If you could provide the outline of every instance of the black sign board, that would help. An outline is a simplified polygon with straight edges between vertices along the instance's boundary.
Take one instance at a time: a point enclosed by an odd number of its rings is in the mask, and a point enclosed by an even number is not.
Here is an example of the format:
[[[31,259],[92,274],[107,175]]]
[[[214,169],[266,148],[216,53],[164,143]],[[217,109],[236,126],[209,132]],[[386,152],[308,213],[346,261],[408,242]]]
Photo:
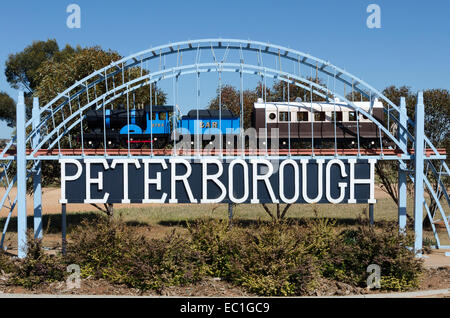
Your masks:
[[[204,158],[197,160],[188,160],[177,156],[170,159],[151,158],[147,159],[87,159],[81,160],[61,159],[61,203],[232,203],[374,203],[374,166],[377,160],[339,160],[307,159],[295,160],[291,159],[273,160],[267,158],[220,160],[216,158]]]

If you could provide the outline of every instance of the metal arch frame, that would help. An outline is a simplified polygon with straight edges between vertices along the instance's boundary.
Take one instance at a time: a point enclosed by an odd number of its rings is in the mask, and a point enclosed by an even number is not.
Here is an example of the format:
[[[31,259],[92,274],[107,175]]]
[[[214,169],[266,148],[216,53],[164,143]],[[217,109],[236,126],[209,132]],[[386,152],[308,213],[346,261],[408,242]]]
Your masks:
[[[100,105],[106,105],[127,93],[162,80],[196,73],[217,72],[212,63],[201,63],[171,68],[142,76],[125,83],[101,95],[78,109],[69,116],[65,117],[52,131],[47,134],[33,150],[29,158],[31,159],[36,153],[45,143],[49,142],[52,136],[58,133],[57,138],[53,140],[48,149],[52,149],[56,143],[60,141],[66,133],[76,126],[72,124],[68,129],[66,128],[61,135],[58,132],[69,124],[72,119],[79,117],[82,112],[104,100]],[[269,68],[265,68],[258,66],[244,64],[224,63],[221,72],[237,72],[242,71],[243,73],[255,75],[264,70],[266,77],[273,78],[278,78],[282,81],[295,84],[295,85],[306,89],[308,88],[295,80],[308,84],[316,89],[315,93],[323,98],[327,96],[320,93],[320,90],[339,98],[350,107],[364,115],[375,123],[403,152],[406,156],[407,152],[406,147],[394,136],[389,131],[384,125],[376,120],[373,116],[354,104],[345,97],[305,78],[294,75]],[[47,116],[29,135],[30,138],[46,123],[50,116]],[[60,106],[54,111],[59,111],[64,106]],[[106,100],[109,95],[113,95],[110,99]],[[75,121],[79,123],[81,119],[79,118]],[[157,78],[152,80],[153,76]],[[98,105],[97,109],[101,108]],[[138,85],[132,86],[134,84]]]
[[[31,143],[35,146],[31,155],[26,156],[22,150],[17,156],[21,160],[34,160],[36,164],[42,160],[54,160],[63,156],[46,157],[37,155],[37,151],[46,143],[50,143],[51,148],[55,147],[65,135],[78,125],[82,125],[82,111],[95,105],[97,109],[128,93],[145,86],[166,79],[183,75],[205,72],[237,72],[271,78],[294,84],[305,89],[311,89],[311,93],[327,98],[331,95],[339,98],[350,107],[370,119],[403,151],[403,155],[390,158],[381,156],[379,159],[400,161],[414,159],[416,164],[431,159],[444,159],[425,135],[421,131],[414,136],[408,132],[408,124],[417,129],[415,122],[407,117],[400,121],[392,112],[396,110],[401,119],[402,109],[393,103],[378,91],[363,81],[340,68],[325,61],[304,53],[284,47],[261,42],[230,39],[206,39],[201,40],[178,42],[152,48],[124,58],[94,72],[61,93],[39,110],[39,116],[47,112],[46,116],[37,124],[33,118],[24,124],[24,131],[32,125],[31,133],[21,136],[19,141],[15,136],[0,154],[4,160],[13,160],[15,157],[5,157],[6,151],[17,141],[18,145],[25,147],[27,143]],[[395,136],[372,116],[344,96],[338,94],[335,87],[331,90],[327,87],[322,86],[301,76],[300,65],[304,65],[322,74],[348,85],[370,99],[379,98],[387,103],[390,108],[384,110],[397,125],[406,137],[404,141]],[[180,66],[174,67],[142,75],[142,63],[164,56],[196,50],[211,50],[214,57],[214,63],[199,63],[197,59],[195,64]],[[241,51],[241,63],[225,63],[225,57],[219,63],[214,54],[214,49],[226,49],[226,55],[230,49]],[[410,154],[407,147],[408,139],[418,145],[428,144],[435,154],[425,159],[423,153]],[[69,116],[63,116],[64,107],[84,94],[86,92],[87,102],[83,106],[79,105],[77,110]],[[299,75],[281,71],[281,58],[293,61],[299,64]],[[280,57],[280,69],[278,70],[262,65],[263,54]],[[258,66],[243,63],[242,50],[258,53]],[[141,66],[141,76],[125,82],[124,77],[125,70]],[[53,127],[37,145],[33,139],[51,119]],[[105,90],[99,97],[95,92],[95,98],[89,101],[89,89],[96,89],[96,85],[105,82]],[[112,89],[108,89],[108,79],[122,73],[122,84]],[[413,182],[419,175],[436,200],[434,191],[421,171],[416,170],[414,176],[410,176]],[[420,189],[421,197],[416,198],[415,207],[421,211],[426,203],[423,199],[423,184],[415,187]],[[22,192],[15,197],[22,215],[25,198]],[[422,233],[417,231],[415,250],[419,251],[421,245]],[[59,111],[62,115],[57,126],[55,123],[55,116]],[[361,155],[356,156],[338,156],[342,158],[365,158]],[[416,122],[423,121],[423,114]],[[316,156],[312,157],[328,158],[326,156]],[[442,208],[438,201],[438,206],[442,213]],[[280,156],[273,159],[285,158]],[[449,223],[445,221],[447,229]],[[55,134],[59,136],[52,139]],[[225,47],[224,42],[228,43]]]
[[[285,59],[300,63],[311,68],[317,67],[317,71],[325,75],[333,77],[346,85],[351,85],[354,90],[358,91],[363,95],[369,98],[374,98],[379,97],[399,113],[400,111],[399,107],[393,103],[380,92],[357,77],[342,69],[326,61],[305,53],[285,47],[257,41],[233,39],[217,39],[204,39],[171,43],[151,48],[123,58],[93,73],[81,80],[77,82],[56,97],[41,109],[41,112],[49,111],[56,102],[62,98],[67,99],[51,111],[56,112],[72,100],[84,93],[91,87],[130,68],[144,65],[143,63],[163,56],[197,50],[208,50],[221,49],[259,52],[260,55],[264,54],[273,55]],[[440,154],[425,135],[425,141],[436,155]],[[390,114],[391,118],[399,125],[399,127],[404,129],[398,118]],[[5,151],[11,147],[15,140],[15,137],[5,148],[0,156],[3,156]],[[71,96],[70,92],[80,86],[84,87]],[[100,75],[100,79],[90,83],[88,81]],[[408,118],[407,123],[414,127],[414,121]],[[414,142],[413,136],[405,129],[410,140]],[[370,92],[370,96],[363,88],[358,87],[359,85],[363,86]],[[31,126],[31,119],[26,123],[26,127]],[[214,65],[223,64],[215,60]],[[49,114],[46,119],[48,120],[51,116]],[[115,71],[108,73],[113,68]],[[335,70],[331,73],[328,69]],[[346,75],[349,79],[342,78]],[[33,133],[28,136],[30,139]],[[40,123],[39,128],[43,126]],[[227,42],[227,46],[223,45]],[[281,72],[285,74],[291,73]],[[176,51],[174,47],[178,48]],[[283,51],[282,55],[279,53]]]

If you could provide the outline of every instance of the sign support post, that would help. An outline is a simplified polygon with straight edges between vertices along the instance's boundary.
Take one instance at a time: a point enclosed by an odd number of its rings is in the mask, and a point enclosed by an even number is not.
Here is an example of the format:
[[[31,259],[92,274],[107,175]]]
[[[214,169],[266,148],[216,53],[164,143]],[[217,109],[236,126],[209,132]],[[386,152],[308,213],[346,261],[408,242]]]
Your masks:
[[[405,163],[400,161],[398,171],[398,219],[399,233],[406,233],[407,209],[407,167]],[[399,115],[400,126],[398,132],[398,137],[400,142],[407,148],[407,115],[406,102],[405,97],[401,97],[400,108],[400,117]]]
[[[229,224],[230,228],[232,226],[233,212],[233,203],[229,203],[228,206],[228,212],[229,220]]]
[[[369,215],[370,225],[373,226],[374,224],[374,205],[375,204],[371,203],[369,205]]]
[[[27,182],[26,161],[26,140],[25,117],[26,107],[25,109],[24,92],[19,92],[18,101],[16,111],[17,156],[16,160],[17,166],[17,204],[18,210],[17,215],[18,221],[17,225],[18,243],[18,257],[22,259],[26,257],[27,251],[27,225],[26,202],[26,186]]]
[[[424,186],[424,113],[423,92],[419,92],[418,95],[415,116],[415,151],[414,155],[415,171],[415,179],[414,186],[415,190],[414,203],[414,221],[415,237],[414,250],[417,256],[420,257],[422,252],[423,237],[422,233],[423,227],[423,215],[424,193],[423,184]]]
[[[66,255],[66,242],[67,244],[66,237],[66,230],[67,222],[66,209],[66,205],[64,202],[61,206],[62,210],[61,209],[62,213],[62,254],[65,255]]]
[[[33,194],[34,216],[34,239],[42,239],[43,235],[42,220],[42,199],[41,176],[41,161],[37,160],[34,164],[33,173],[33,187],[34,189]],[[32,145],[34,149],[39,145],[41,136],[40,135],[40,130],[37,128],[40,122],[40,116],[39,101],[38,97],[33,99],[32,119],[32,123],[33,129],[35,133],[32,140]]]

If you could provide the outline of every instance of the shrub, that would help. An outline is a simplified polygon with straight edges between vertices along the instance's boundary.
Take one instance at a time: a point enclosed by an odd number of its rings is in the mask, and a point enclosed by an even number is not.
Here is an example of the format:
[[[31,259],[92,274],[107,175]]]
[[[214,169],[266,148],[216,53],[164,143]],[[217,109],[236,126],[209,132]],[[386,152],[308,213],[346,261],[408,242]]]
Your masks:
[[[130,251],[129,257],[124,258],[122,265],[124,268],[128,268],[127,276],[124,282],[131,286],[142,290],[151,289],[159,291],[165,286],[184,285],[197,282],[204,276],[205,272],[203,264],[202,254],[194,249],[188,240],[173,233],[164,239],[152,239],[136,246]]]
[[[295,222],[274,224],[261,223],[247,227],[236,226],[229,228],[226,221],[204,220],[188,224],[189,238],[172,233],[163,239],[149,239],[137,234],[129,227],[119,221],[100,220],[95,223],[84,222],[74,233],[68,248],[68,262],[79,264],[84,277],[89,275],[143,290],[150,289],[161,291],[164,286],[194,284],[206,275],[222,278],[262,296],[282,296],[311,294],[321,277],[350,284],[356,287],[366,287],[367,268],[371,263],[381,266],[381,284],[383,289],[394,290],[403,290],[417,287],[422,264],[407,247],[412,244],[412,236],[399,235],[396,226],[385,224],[377,229],[364,222],[354,228],[339,231],[335,220],[317,219],[300,224]]]
[[[314,285],[314,281],[318,274],[314,258],[307,254],[303,241],[303,236],[296,231],[297,228],[284,224],[267,225],[261,224],[244,229],[236,227],[227,230],[225,222],[208,220],[199,222],[189,227],[194,246],[206,255],[206,263],[208,267],[208,272],[232,282],[260,295],[271,296],[280,295],[284,296],[308,293]]]
[[[370,264],[378,264],[381,268],[381,288],[389,290],[403,290],[418,287],[419,277],[422,271],[422,260],[416,258],[413,252],[406,247],[413,245],[413,237],[410,235],[402,235],[398,233],[398,229],[392,224],[386,224],[378,228],[371,227],[366,224],[362,224],[353,230],[343,230],[331,246],[330,253],[327,258],[321,261],[327,261],[328,265],[324,265],[325,271],[323,272],[324,276],[357,286],[366,287],[366,279],[369,274],[365,271]]]
[[[114,270],[117,265],[129,252],[129,248],[135,244],[139,244],[143,238],[138,236],[123,222],[113,220],[109,221],[104,218],[94,221],[84,221],[74,230],[67,247],[67,259],[72,263],[79,264],[82,277],[93,276],[99,278],[106,278],[114,281],[118,279],[115,275]]]
[[[75,232],[72,241],[68,247],[68,258],[72,262],[80,265],[83,277],[90,275],[99,278],[104,278],[114,283],[124,283],[131,287],[143,290],[151,289],[159,291],[165,286],[182,285],[195,282],[201,279],[203,271],[203,264],[201,253],[194,250],[186,239],[173,233],[165,238],[148,240],[144,236],[135,234],[131,228],[119,221],[112,221],[102,220],[95,223],[84,222]]]
[[[228,223],[220,220],[207,219],[205,220],[200,220],[188,225],[188,228],[192,243],[193,248],[201,252],[204,257],[206,275],[207,274],[214,277],[229,277],[231,274],[231,270],[230,266],[232,256],[235,255],[242,246],[239,241],[240,238],[238,232],[241,231],[237,228],[233,228],[233,230],[229,231]]]
[[[16,264],[12,261],[11,257],[4,252],[5,251],[0,251],[0,270],[4,272],[5,273],[10,273],[15,271],[16,269]]]
[[[231,277],[232,281],[249,289],[249,291],[265,296],[279,296],[300,295],[307,294],[312,291],[319,274],[316,262],[314,257],[308,254],[304,244],[303,235],[296,231],[296,227],[289,226],[282,224],[270,226],[260,226],[256,228],[249,229],[244,232],[242,238],[242,244],[238,254],[233,255],[231,265]]]
[[[66,267],[61,257],[53,255],[46,254],[42,247],[42,243],[41,240],[32,238],[34,237],[29,232],[27,243],[27,255],[23,260],[19,260],[12,270],[12,275],[9,279],[8,283],[14,285],[22,286],[26,288],[32,288],[40,284],[65,280],[66,274]]]

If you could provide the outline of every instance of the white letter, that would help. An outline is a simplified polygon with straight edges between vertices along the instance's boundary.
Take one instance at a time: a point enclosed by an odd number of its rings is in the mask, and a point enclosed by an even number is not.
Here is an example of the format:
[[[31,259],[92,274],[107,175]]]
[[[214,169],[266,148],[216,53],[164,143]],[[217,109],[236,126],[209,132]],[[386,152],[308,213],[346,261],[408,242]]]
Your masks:
[[[81,175],[83,170],[82,167],[81,163],[77,160],[73,159],[59,159],[59,163],[61,164],[61,197],[59,203],[64,204],[68,203],[67,202],[65,189],[66,181],[74,181],[78,179]],[[65,172],[65,167],[66,163],[68,163],[75,164],[77,167],[77,171],[75,175],[66,177]]]
[[[317,159],[316,162],[318,165],[318,173],[317,177],[318,185],[318,193],[316,198],[312,199],[309,198],[307,194],[307,165],[309,161],[308,159],[301,159],[302,169],[302,193],[304,200],[308,203],[316,203],[320,201],[322,197],[323,193],[323,167],[324,159]]]
[[[339,165],[341,172],[342,177],[347,177],[347,175],[345,171],[345,166],[344,164],[341,160],[335,159],[328,161],[326,168],[326,197],[329,202],[335,204],[341,203],[345,196],[345,189],[347,186],[347,184],[343,182],[339,182],[338,185],[341,189],[340,190],[340,194],[339,198],[335,199],[334,200],[331,196],[330,189],[330,175],[331,167],[334,163],[335,164]]]
[[[229,187],[229,197],[232,202],[237,204],[245,202],[247,200],[249,193],[248,169],[247,163],[242,159],[236,159],[231,161],[229,165],[228,171]],[[243,168],[244,188],[244,194],[242,198],[238,199],[234,197],[234,186],[233,188],[234,178],[233,169],[236,164],[240,164]]]
[[[161,172],[156,172],[156,179],[149,179],[149,164],[153,163],[157,163],[161,164],[161,165],[164,170],[167,169],[167,165],[164,159],[143,159],[144,167],[144,200],[142,200],[142,203],[164,203],[167,197],[167,193],[163,193],[161,199],[149,199],[149,184],[156,184],[156,190],[159,191],[161,190]]]
[[[354,197],[355,184],[370,184],[370,197],[368,201],[368,203],[376,203],[376,201],[374,197],[374,179],[375,181],[374,172],[374,168],[377,161],[376,159],[368,159],[368,163],[370,164],[370,178],[368,179],[355,179],[355,167],[356,159],[349,159],[348,161],[350,165],[350,198],[347,203],[356,203],[356,201]]]
[[[191,175],[192,169],[190,164],[187,160],[183,159],[174,158],[169,160],[171,164],[171,197],[168,203],[178,203],[178,200],[176,198],[176,181],[183,181],[183,183],[191,203],[197,203],[197,200],[193,196],[187,179]],[[183,164],[187,170],[185,174],[181,176],[176,176],[176,164],[178,163]]]
[[[280,164],[279,171],[279,192],[281,200],[286,203],[291,204],[296,202],[299,196],[299,169],[297,164],[294,160],[290,159],[286,160],[285,160]],[[290,199],[286,198],[284,194],[284,167],[288,164],[289,164],[293,166],[294,170],[294,196]]]
[[[375,4],[370,4],[367,8],[367,13],[369,13],[373,12],[372,14],[367,17],[366,23],[367,27],[371,29],[376,28],[381,28],[381,10],[379,5]]]
[[[71,13],[68,17],[66,21],[66,23],[67,27],[71,29],[76,28],[81,28],[81,10],[79,5],[75,4],[70,4],[69,6],[68,4],[66,11],[67,13]]]
[[[226,189],[222,182],[219,179],[223,172],[222,162],[217,159],[202,159],[202,196],[201,203],[219,203],[225,198],[226,194]],[[220,188],[222,193],[218,198],[214,199],[207,199],[207,184],[208,180],[212,181]],[[207,168],[208,164],[215,164],[218,168],[218,172],[213,175],[207,175]]]
[[[116,165],[116,163],[122,163],[123,165],[123,183],[124,195],[122,201],[122,203],[127,204],[131,203],[130,202],[128,195],[128,164],[133,162],[138,169],[140,168],[140,164],[138,160],[136,159],[114,159],[111,165],[111,168],[114,169]]]
[[[103,187],[103,173],[101,172],[98,173],[98,178],[91,178],[90,171],[91,164],[99,163],[103,164],[104,169],[106,170],[109,168],[106,159],[84,159],[84,163],[86,164],[86,198],[83,203],[106,203],[108,199],[109,195],[109,193],[105,193],[103,199],[91,199],[90,185],[95,183],[98,184],[98,188],[101,192],[102,191]]]
[[[264,181],[267,189],[269,193],[271,199],[273,203],[279,203],[279,200],[277,200],[274,193],[270,183],[269,178],[272,175],[273,171],[273,166],[271,162],[265,159],[251,159],[250,161],[253,165],[253,198],[251,199],[251,203],[258,203],[260,202],[258,198],[258,188],[257,190],[258,181]],[[258,165],[259,164],[263,164],[267,166],[268,167],[268,171],[266,174],[262,175],[258,175],[257,169]]]

